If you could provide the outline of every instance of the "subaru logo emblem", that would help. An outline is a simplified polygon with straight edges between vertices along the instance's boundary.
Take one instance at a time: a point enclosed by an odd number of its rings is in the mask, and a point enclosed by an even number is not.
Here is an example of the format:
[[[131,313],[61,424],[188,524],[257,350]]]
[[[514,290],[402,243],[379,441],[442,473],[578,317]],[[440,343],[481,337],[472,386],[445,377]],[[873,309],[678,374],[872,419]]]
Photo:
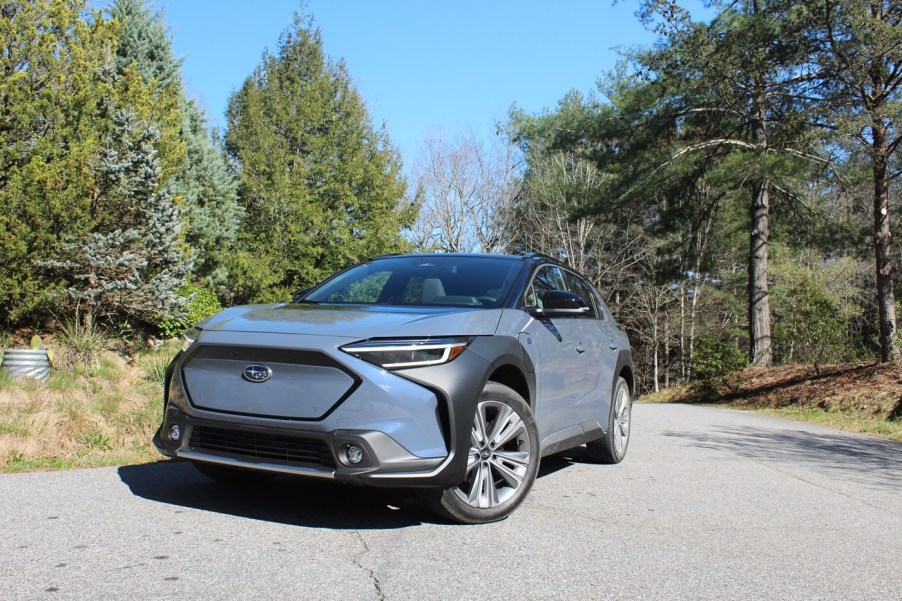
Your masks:
[[[255,383],[261,383],[270,379],[272,375],[272,369],[266,366],[259,364],[253,364],[245,367],[243,374],[244,378],[249,381]]]

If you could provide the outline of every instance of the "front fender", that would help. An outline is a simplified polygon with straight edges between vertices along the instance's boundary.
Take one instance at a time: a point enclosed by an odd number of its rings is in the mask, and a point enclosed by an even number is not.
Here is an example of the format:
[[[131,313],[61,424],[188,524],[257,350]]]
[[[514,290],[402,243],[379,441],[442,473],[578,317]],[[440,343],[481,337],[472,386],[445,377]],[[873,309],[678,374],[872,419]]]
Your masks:
[[[517,339],[505,337],[477,337],[466,351],[452,362],[439,366],[400,370],[396,374],[432,390],[440,400],[441,404],[439,417],[449,453],[449,460],[442,472],[428,482],[430,486],[448,487],[459,484],[465,477],[473,421],[480,392],[492,375],[500,369],[515,369],[521,375],[529,393],[528,403],[535,399],[535,374],[528,371],[524,359],[524,354]]]

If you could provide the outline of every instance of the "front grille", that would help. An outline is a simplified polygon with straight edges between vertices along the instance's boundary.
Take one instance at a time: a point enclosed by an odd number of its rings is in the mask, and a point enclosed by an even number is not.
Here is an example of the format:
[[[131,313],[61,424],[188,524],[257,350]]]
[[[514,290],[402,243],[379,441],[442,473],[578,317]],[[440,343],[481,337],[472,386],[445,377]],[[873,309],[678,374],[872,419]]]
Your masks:
[[[206,426],[194,426],[188,446],[193,450],[213,453],[231,457],[282,462],[292,465],[312,465],[334,468],[334,461],[326,443],[322,440],[295,436],[277,435],[258,432],[233,430]]]

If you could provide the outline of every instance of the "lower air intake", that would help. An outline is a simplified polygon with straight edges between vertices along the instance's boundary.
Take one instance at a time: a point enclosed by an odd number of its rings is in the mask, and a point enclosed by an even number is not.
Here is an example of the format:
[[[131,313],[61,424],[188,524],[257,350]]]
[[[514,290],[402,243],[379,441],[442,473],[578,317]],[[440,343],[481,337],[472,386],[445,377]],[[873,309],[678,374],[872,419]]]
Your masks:
[[[291,465],[304,465],[328,467],[334,467],[334,461],[327,445],[323,440],[293,436],[277,435],[247,431],[241,431],[205,426],[194,426],[188,446],[193,450],[220,455],[237,459],[274,461]]]

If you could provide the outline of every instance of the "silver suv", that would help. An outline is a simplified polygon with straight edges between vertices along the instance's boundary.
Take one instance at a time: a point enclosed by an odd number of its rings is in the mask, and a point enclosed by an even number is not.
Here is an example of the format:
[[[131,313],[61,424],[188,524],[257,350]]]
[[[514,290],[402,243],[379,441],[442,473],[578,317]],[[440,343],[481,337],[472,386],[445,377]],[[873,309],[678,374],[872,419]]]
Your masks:
[[[541,457],[585,444],[592,459],[604,463],[620,463],[628,448],[634,375],[629,340],[615,322],[597,291],[581,276],[546,256],[426,254],[378,257],[346,269],[285,304],[232,307],[202,322],[186,334],[187,344],[169,366],[166,377],[163,422],[153,441],[161,454],[191,460],[202,473],[221,482],[252,483],[280,474],[332,479],[366,485],[421,488],[436,509],[457,522],[482,523],[506,518],[525,498],[535,479]]]

